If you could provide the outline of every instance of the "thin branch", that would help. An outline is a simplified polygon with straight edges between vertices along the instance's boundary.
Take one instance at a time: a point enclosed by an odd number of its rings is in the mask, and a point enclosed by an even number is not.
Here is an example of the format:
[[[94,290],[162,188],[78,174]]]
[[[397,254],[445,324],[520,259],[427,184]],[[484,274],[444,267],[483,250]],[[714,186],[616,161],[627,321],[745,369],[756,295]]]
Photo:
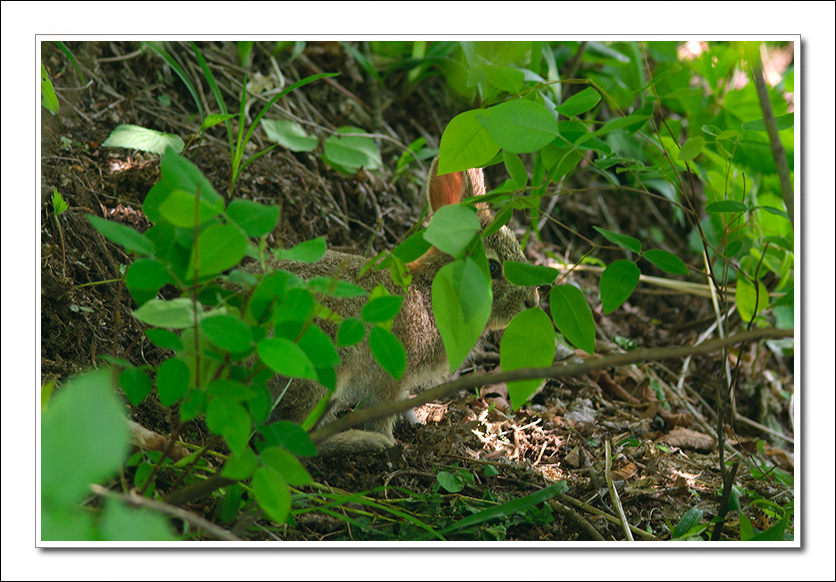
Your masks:
[[[605,440],[605,476],[610,496],[619,518],[620,523],[623,528],[628,541],[635,541],[633,537],[617,491],[611,475],[611,468],[612,460],[610,444],[609,440]]]
[[[615,516],[573,498],[566,494],[562,494],[556,498],[563,502],[570,504],[578,508],[593,514],[610,522],[617,525],[621,524],[620,520]],[[632,533],[649,540],[656,539],[656,536],[635,526],[628,524]]]
[[[611,366],[618,366],[650,360],[675,359],[692,355],[712,353],[724,347],[747,341],[781,338],[794,336],[794,331],[774,328],[765,328],[738,334],[729,338],[711,340],[698,346],[647,349],[612,355],[578,364],[543,368],[528,368],[479,376],[470,376],[446,383],[425,392],[412,399],[390,402],[367,409],[354,411],[311,433],[312,441],[319,442],[333,435],[353,427],[375,420],[397,414],[437,399],[441,399],[463,390],[469,390],[484,385],[526,379],[556,378],[565,376],[576,375]]]
[[[763,116],[765,128],[770,142],[772,155],[775,163],[780,182],[782,194],[790,220],[794,227],[794,195],[793,186],[790,180],[789,171],[786,156],[786,152],[779,138],[776,120],[770,103],[767,89],[764,82],[762,68],[759,58],[757,64],[753,65],[752,71]]]

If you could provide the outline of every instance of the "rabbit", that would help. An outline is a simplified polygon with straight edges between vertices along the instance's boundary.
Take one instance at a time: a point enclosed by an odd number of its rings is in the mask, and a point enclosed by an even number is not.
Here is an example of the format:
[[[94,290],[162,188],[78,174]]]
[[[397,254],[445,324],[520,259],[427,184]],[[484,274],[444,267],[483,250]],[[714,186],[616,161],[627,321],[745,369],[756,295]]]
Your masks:
[[[434,318],[431,300],[433,279],[443,266],[453,261],[453,257],[432,247],[422,256],[407,265],[413,278],[406,293],[393,282],[388,270],[371,270],[360,276],[367,258],[329,250],[320,261],[310,264],[279,260],[271,263],[273,267],[291,272],[303,279],[319,276],[337,276],[369,291],[381,284],[392,294],[404,296],[400,312],[394,319],[391,332],[403,343],[408,363],[401,380],[395,380],[375,360],[365,340],[353,346],[339,348],[340,364],[336,369],[336,389],[326,410],[316,427],[329,423],[341,409],[362,403],[366,407],[407,397],[409,393],[437,385],[451,376],[443,342]],[[508,227],[503,226],[484,240],[484,244],[492,278],[493,305],[485,331],[504,329],[518,312],[540,305],[537,288],[514,286],[503,277],[503,264],[505,260],[525,261],[520,245]],[[485,194],[484,176],[481,168],[439,176],[437,157],[431,164],[426,189],[430,216],[444,205],[459,203],[466,198]],[[311,380],[285,378],[277,375],[268,383],[274,399],[284,392],[271,418],[301,422],[327,392],[327,388]],[[381,451],[394,445],[393,428],[395,418],[389,417],[335,435],[319,443],[319,455]],[[358,317],[366,298],[338,298],[319,296],[318,301],[342,317]],[[493,214],[482,202],[477,213],[483,230],[493,222]],[[331,321],[318,321],[325,332],[335,339],[338,325]]]

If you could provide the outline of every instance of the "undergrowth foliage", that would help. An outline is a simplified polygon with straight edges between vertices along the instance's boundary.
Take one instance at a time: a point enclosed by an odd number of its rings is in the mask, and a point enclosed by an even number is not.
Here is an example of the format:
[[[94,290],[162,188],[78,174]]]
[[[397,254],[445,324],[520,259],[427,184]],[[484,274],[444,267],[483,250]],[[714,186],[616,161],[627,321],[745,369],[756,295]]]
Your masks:
[[[733,304],[746,325],[792,327],[793,233],[755,85],[729,91],[724,82],[735,68],[759,68],[744,45],[719,44],[691,61],[677,57],[677,43],[585,43],[573,53],[566,46],[535,41],[515,43],[436,43],[412,54],[404,92],[428,74],[443,74],[451,89],[479,102],[479,107],[455,116],[440,139],[439,174],[503,163],[510,178],[486,196],[497,213],[493,226],[483,233],[470,208],[442,207],[429,228],[416,232],[391,252],[370,259],[369,268],[390,269],[395,283],[408,285],[408,264],[433,245],[455,258],[433,284],[433,305],[452,369],[458,368],[481,334],[490,311],[491,285],[482,239],[508,221],[515,210],[525,212],[534,226],[549,218],[550,201],[581,167],[598,175],[609,187],[671,203],[680,226],[690,228],[692,255],[680,257],[657,246],[664,230],[651,226],[642,241],[607,228],[596,228],[602,240],[592,242],[585,261],[601,267],[600,300],[604,314],[614,312],[629,299],[648,263],[675,278],[697,277],[719,291],[720,314],[728,313],[726,286],[736,281]],[[199,417],[230,451],[216,470],[208,460],[207,446],[175,464],[160,454],[136,455],[128,463],[138,467],[134,485],[145,496],[158,497],[153,480],[163,462],[183,472],[182,483],[195,482],[198,471],[238,482],[224,491],[233,515],[243,503],[244,490],[272,520],[281,524],[316,506],[297,488],[316,485],[298,458],[317,454],[307,431],[325,410],[326,398],[302,425],[283,421],[267,424],[275,403],[266,384],[273,375],[312,379],[334,391],[339,348],[367,340],[378,363],[396,379],[405,372],[405,351],[390,330],[402,302],[381,287],[370,292],[344,281],[316,277],[306,282],[290,272],[268,268],[271,257],[314,263],[326,253],[323,237],[274,252],[264,242],[279,222],[279,208],[233,197],[228,204],[197,166],[151,135],[162,150],[160,181],[147,194],[142,210],[153,225],[146,233],[89,214],[88,219],[100,233],[135,256],[122,281],[137,305],[132,315],[147,325],[147,339],[173,355],[156,367],[134,365],[123,359],[104,357],[112,367],[72,380],[45,409],[42,438],[42,532],[45,539],[175,539],[163,520],[108,502],[99,518],[77,508],[90,483],[109,479],[126,458],[129,435],[112,388],[114,378],[130,402],[137,405],[155,389],[163,406],[178,405],[180,426]],[[551,366],[559,338],[592,355],[596,327],[587,298],[556,268],[508,262],[504,267],[508,280],[520,286],[547,286],[552,320],[538,308],[521,312],[508,326],[500,349],[503,371]],[[272,104],[294,89],[329,75],[306,77],[269,101],[244,135],[245,79],[238,116],[229,114],[208,66],[192,45],[222,113],[211,115],[200,109],[199,135],[219,122],[227,124],[232,170],[227,192],[232,194],[243,167],[268,149],[244,161],[244,148],[258,126],[279,146],[300,152],[322,147],[323,160],[347,173],[379,166],[380,152],[362,128],[344,127],[319,142],[291,121],[261,119]],[[511,508],[495,502],[484,516],[441,524],[410,523],[403,531],[406,539],[436,538],[497,516],[526,510],[531,519],[547,519],[531,507],[563,491],[551,487]],[[792,117],[778,91],[771,88],[768,99],[790,169],[793,161]],[[360,319],[342,319],[316,301],[320,295],[368,298]],[[514,409],[523,405],[543,382],[538,379],[508,383]],[[419,140],[401,157],[396,171],[436,153]],[[611,242],[625,257],[605,264],[595,251]],[[443,474],[438,484],[452,492],[468,473]],[[674,529],[682,536],[700,524],[691,513]],[[261,262],[263,276],[238,267],[244,257]],[[320,326],[323,320],[339,324],[336,346]],[[354,51],[365,71],[382,83],[372,64]],[[162,300],[160,289],[173,284],[181,296]],[[142,147],[123,135],[106,145]],[[568,83],[558,72],[571,65],[577,76]],[[162,44],[150,47],[175,66]],[[393,47],[370,43],[382,55]],[[792,72],[782,82],[791,91]],[[237,137],[230,122],[238,117]]]

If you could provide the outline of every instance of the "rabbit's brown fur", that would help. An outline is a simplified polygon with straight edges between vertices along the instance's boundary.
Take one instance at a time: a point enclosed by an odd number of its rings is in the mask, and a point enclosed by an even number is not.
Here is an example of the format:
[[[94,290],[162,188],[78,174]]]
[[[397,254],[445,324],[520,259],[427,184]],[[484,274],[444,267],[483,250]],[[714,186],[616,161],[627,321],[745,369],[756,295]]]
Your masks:
[[[431,296],[433,278],[443,266],[453,261],[451,256],[432,248],[428,252],[408,265],[412,276],[412,282],[392,326],[392,332],[403,344],[407,358],[406,371],[400,380],[393,379],[374,359],[365,340],[359,344],[338,349],[341,363],[337,368],[337,386],[327,411],[317,425],[325,425],[342,409],[362,403],[366,407],[403,398],[410,392],[431,387],[448,378],[450,374],[444,346],[433,315]],[[504,226],[483,241],[487,256],[497,271],[492,280],[493,306],[486,329],[503,329],[519,311],[538,306],[539,298],[535,287],[515,287],[504,278],[501,265],[507,260],[526,261],[519,244],[508,227]],[[276,261],[272,266],[292,272],[304,279],[319,276],[336,276],[370,290],[381,284],[392,294],[404,295],[403,290],[393,282],[388,271],[370,271],[359,277],[367,258],[329,250],[320,262],[307,264],[290,261]],[[431,213],[446,204],[458,203],[465,198],[485,193],[483,173],[479,168],[438,177],[436,159],[432,164],[426,189]],[[301,422],[327,392],[326,388],[311,380],[276,377],[269,383],[274,398],[287,389],[272,417]],[[348,430],[323,441],[319,446],[320,454],[382,450],[395,444],[392,432],[394,418],[373,421],[361,429]],[[318,301],[342,317],[358,317],[366,298],[339,298],[320,296]],[[482,208],[477,212],[483,229],[491,224],[494,217],[488,209]],[[338,325],[327,321],[319,321],[324,331],[335,338]]]

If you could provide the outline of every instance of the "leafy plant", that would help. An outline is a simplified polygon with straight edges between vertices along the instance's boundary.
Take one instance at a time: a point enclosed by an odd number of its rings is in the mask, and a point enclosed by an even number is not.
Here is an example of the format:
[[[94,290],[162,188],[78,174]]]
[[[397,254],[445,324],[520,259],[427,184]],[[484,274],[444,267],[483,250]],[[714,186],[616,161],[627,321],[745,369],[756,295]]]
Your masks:
[[[719,118],[703,119],[704,107],[683,107],[682,99],[694,100],[697,95],[684,89],[691,78],[678,62],[671,62],[675,45],[648,45],[663,55],[655,72],[657,80],[626,77],[635,87],[630,94],[609,79],[594,74],[580,82],[589,85],[562,103],[554,103],[553,84],[538,75],[509,66],[514,61],[543,50],[532,43],[509,43],[509,47],[461,46],[465,58],[461,64],[487,105],[461,114],[452,120],[442,136],[439,174],[504,161],[511,180],[488,196],[499,209],[499,217],[512,209],[528,209],[535,217],[550,185],[559,183],[585,156],[614,186],[648,193],[662,189],[692,223],[712,263],[720,260],[722,267],[708,271],[712,286],[722,285],[717,273],[735,265],[728,261],[740,256],[735,298],[738,310],[747,322],[769,306],[769,293],[760,281],[769,270],[780,278],[778,288],[791,298],[791,244],[788,215],[776,205],[780,199],[769,193],[766,176],[753,179],[767,187],[758,200],[770,200],[758,218],[768,230],[742,228],[744,221],[754,221],[760,206],[723,198],[732,194],[729,185],[753,184],[751,170],[767,171],[768,144],[753,131],[764,127],[759,119],[737,125],[742,131],[717,129],[725,123]],[[636,263],[640,257],[666,273],[682,276],[690,274],[685,261],[668,251],[654,248],[643,250],[643,242],[608,229],[595,228],[605,239],[638,258],[616,260],[608,265],[601,275],[600,291],[604,314],[612,312],[630,298],[642,273]],[[560,284],[551,289],[552,314],[558,327],[572,344],[591,353],[594,336],[591,311],[583,298]],[[714,139],[710,144],[702,135],[685,136],[680,146],[670,122],[658,127],[650,119],[653,112],[669,109],[698,118],[687,123],[689,128],[700,127]],[[517,284],[552,284],[559,272],[521,264],[507,268],[508,279]],[[708,219],[700,219],[693,203],[693,179],[705,180],[709,196]],[[606,101],[616,109],[634,104],[634,112],[599,122],[597,112]],[[656,146],[643,155],[626,139],[637,134]],[[530,179],[517,154],[530,153],[534,156],[528,196],[522,194]],[[781,101],[773,100],[785,132],[792,126]],[[730,108],[736,94],[725,94],[725,111],[738,116],[757,114]],[[678,176],[681,171],[691,180],[691,188]],[[727,59],[732,58],[727,47],[721,54]],[[706,73],[696,63],[693,72]],[[551,341],[544,335],[544,345]]]
[[[307,84],[322,78],[334,77],[337,73],[326,73],[312,75],[301,80],[284,89],[272,98],[261,110],[244,135],[245,108],[247,99],[247,80],[246,75],[242,84],[241,95],[239,102],[238,125],[238,133],[236,138],[229,120],[236,116],[229,114],[223,97],[211,71],[196,44],[192,42],[192,48],[221,111],[221,116],[205,117],[200,132],[220,122],[226,123],[232,166],[228,191],[231,196],[234,189],[235,184],[244,168],[255,160],[271,151],[275,146],[271,146],[244,160],[244,154],[248,143],[262,118],[273,104],[292,91]]]
[[[81,499],[90,495],[89,484],[103,481],[116,473],[128,450],[128,431],[119,400],[114,393],[109,370],[104,369],[73,380],[56,395],[43,413],[41,439],[41,538],[46,541],[85,540],[117,541],[132,540],[154,540],[167,541],[175,539],[165,519],[158,514],[138,513],[119,502],[109,502],[101,515],[97,516],[79,506]]]
[[[59,114],[59,102],[52,83],[45,66],[41,62],[41,95],[42,93],[41,105],[54,114]],[[83,86],[86,84],[85,78],[77,61],[72,53],[62,41],[56,41],[56,44],[70,61]]]
[[[319,328],[318,316],[342,324],[339,340],[343,346],[364,340],[365,328],[359,321],[342,322],[318,303],[312,292],[348,297],[368,295],[365,290],[342,281],[314,278],[307,282],[284,270],[258,277],[239,269],[222,276],[248,253],[264,261],[264,244],[256,246],[248,237],[263,238],[275,228],[279,209],[239,199],[227,205],[197,168],[170,149],[162,158],[160,182],[149,192],[142,210],[156,223],[145,235],[124,226],[89,215],[90,222],[106,237],[138,255],[125,275],[125,284],[138,306],[133,316],[153,327],[147,335],[152,342],[176,353],[156,369],[156,386],[161,402],[168,406],[180,401],[180,416],[183,423],[205,414],[208,428],[224,439],[232,454],[224,472],[238,479],[253,479],[253,493],[266,514],[281,524],[290,511],[290,487],[310,483],[310,478],[294,456],[317,453],[306,433],[293,423],[265,424],[274,405],[265,382],[273,374],[316,379],[333,391],[336,377],[333,369],[341,362],[329,337]],[[402,375],[406,364],[402,347],[387,329],[400,307],[401,297],[389,297],[382,288],[372,292],[361,316],[371,328],[368,339],[373,354],[394,377]],[[138,404],[155,388],[145,369],[120,360],[119,384],[132,404]],[[321,258],[326,248],[321,238],[278,253],[284,258],[313,262]],[[166,301],[156,297],[165,284],[174,284],[186,296]],[[263,440],[257,456],[246,445],[257,432]],[[217,285],[221,280],[241,286],[241,294]]]
[[[55,43],[68,59],[72,65],[82,85],[86,85],[87,82],[79,64],[72,52],[68,48],[63,42],[59,41],[55,41]]]

